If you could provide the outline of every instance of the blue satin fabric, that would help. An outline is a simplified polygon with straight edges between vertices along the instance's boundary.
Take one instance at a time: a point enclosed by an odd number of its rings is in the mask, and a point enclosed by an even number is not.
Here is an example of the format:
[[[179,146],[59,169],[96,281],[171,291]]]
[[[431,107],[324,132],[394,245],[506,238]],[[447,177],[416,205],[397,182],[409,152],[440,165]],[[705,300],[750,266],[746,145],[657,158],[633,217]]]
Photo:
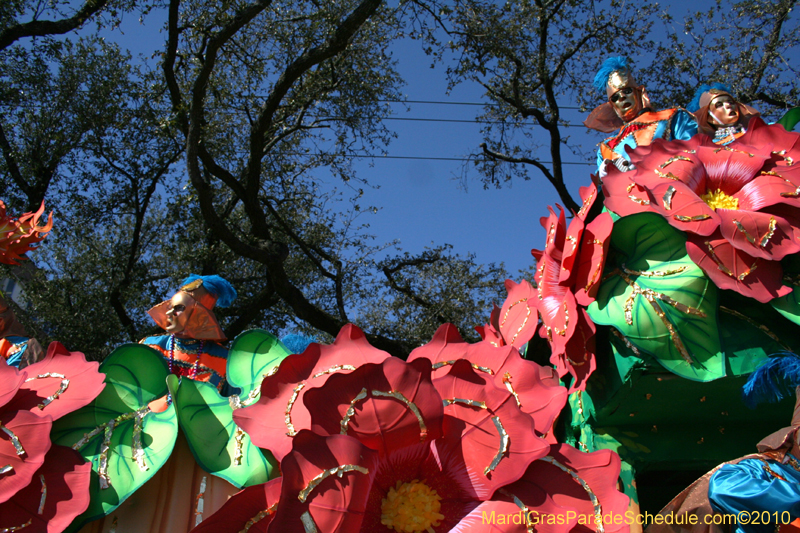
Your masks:
[[[6,359],[6,363],[10,366],[19,367],[25,352],[28,347],[27,342],[29,338],[28,337],[14,336],[7,336],[5,339],[21,349]],[[0,360],[2,360],[1,356]]]
[[[676,140],[688,140],[697,133],[698,129],[697,123],[691,114],[681,109],[677,109],[669,120],[659,120],[653,139]],[[634,149],[637,145],[633,135],[629,135],[612,150],[630,162],[626,149]],[[603,161],[602,153],[599,149],[597,152],[597,164],[599,169]]]
[[[776,461],[767,460],[768,468],[786,480],[779,479],[764,468],[765,463],[758,459],[745,459],[736,464],[724,465],[711,477],[708,493],[712,506],[715,510],[724,514],[737,514],[743,511],[749,512],[750,523],[754,521],[752,513],[766,511],[770,515],[768,524],[739,524],[733,529],[738,533],[773,533],[776,529],[776,512],[778,521],[784,523],[781,514],[787,510],[791,515],[790,521],[800,517],[800,473],[791,466],[782,464]],[[766,521],[766,513],[759,517],[760,522]]]

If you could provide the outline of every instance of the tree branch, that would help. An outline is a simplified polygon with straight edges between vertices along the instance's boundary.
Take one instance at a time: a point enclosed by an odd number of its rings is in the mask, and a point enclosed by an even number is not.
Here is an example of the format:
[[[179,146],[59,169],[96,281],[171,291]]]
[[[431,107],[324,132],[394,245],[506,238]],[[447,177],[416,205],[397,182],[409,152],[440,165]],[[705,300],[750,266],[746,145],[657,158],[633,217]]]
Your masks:
[[[109,0],[88,0],[72,17],[56,21],[45,21],[35,20],[22,24],[15,24],[8,27],[0,33],[0,50],[3,50],[21,38],[52,35],[59,35],[67,33],[79,27],[89,18],[104,8]]]

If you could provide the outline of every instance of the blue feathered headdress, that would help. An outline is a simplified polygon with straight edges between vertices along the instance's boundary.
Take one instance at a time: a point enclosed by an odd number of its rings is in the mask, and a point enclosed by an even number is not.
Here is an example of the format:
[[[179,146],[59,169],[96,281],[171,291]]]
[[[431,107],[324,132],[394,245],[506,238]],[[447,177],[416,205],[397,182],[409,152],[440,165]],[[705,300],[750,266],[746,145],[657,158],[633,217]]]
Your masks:
[[[752,409],[763,402],[776,403],[786,398],[794,396],[796,387],[800,386],[800,357],[796,354],[787,352],[772,355],[758,368],[752,373],[743,387],[743,398],[746,405]]]
[[[610,57],[605,60],[595,76],[593,83],[594,87],[604,96],[606,96],[606,88],[609,77],[615,71],[629,72],[628,59],[623,56],[619,56],[615,57]]]
[[[704,84],[699,87],[696,92],[693,99],[688,105],[686,109],[691,112],[694,113],[698,111],[700,107],[700,99],[703,93],[707,92],[712,89],[716,89],[724,91],[730,94],[731,92],[729,88],[725,84],[717,82],[710,84]]]
[[[316,342],[315,338],[304,335],[296,334],[290,334],[283,337],[281,341],[292,353],[297,354],[303,353],[311,343]]]
[[[217,275],[199,276],[201,275],[192,274],[183,280],[179,287],[183,287],[197,280],[202,280],[202,287],[212,295],[217,298],[216,305],[223,308],[230,306],[237,296],[237,293],[233,286],[225,279]]]

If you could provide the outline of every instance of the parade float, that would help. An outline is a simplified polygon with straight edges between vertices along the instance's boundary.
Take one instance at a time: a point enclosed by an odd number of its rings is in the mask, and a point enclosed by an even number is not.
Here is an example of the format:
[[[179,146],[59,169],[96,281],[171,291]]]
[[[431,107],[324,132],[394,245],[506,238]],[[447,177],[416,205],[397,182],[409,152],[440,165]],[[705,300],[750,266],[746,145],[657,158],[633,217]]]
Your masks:
[[[638,526],[625,520],[632,510],[654,511],[713,466],[750,453],[760,438],[787,424],[793,398],[750,408],[741,397],[747,377],[767,363],[791,361],[798,349],[800,246],[800,136],[743,111],[719,135],[669,136],[684,111],[647,111],[646,93],[619,61],[598,76],[609,101],[592,113],[595,126],[616,134],[601,146],[599,173],[580,190],[582,207],[569,218],[559,206],[540,220],[547,234],[543,249],[534,251],[536,279],[506,282],[508,297],[478,329],[483,341],[469,344],[447,323],[404,361],[372,347],[356,325],[343,328],[334,342],[291,350],[268,331],[248,330],[227,345],[213,310],[236,297],[232,286],[217,276],[191,276],[149,313],[165,334],[119,347],[99,365],[53,342],[42,360],[0,366],[0,531],[394,532],[495,531],[624,531]],[[14,260],[50,228],[35,225],[40,213],[5,219],[0,248],[4,262]],[[706,114],[720,94],[708,90],[697,108]],[[629,95],[637,112],[628,116]]]

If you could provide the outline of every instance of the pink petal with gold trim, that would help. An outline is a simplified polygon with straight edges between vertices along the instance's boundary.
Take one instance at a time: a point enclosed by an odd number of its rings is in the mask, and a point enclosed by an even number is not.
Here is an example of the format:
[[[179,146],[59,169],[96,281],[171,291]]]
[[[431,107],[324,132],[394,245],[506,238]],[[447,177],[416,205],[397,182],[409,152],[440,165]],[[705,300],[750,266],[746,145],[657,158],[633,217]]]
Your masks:
[[[321,345],[313,343],[301,354],[294,354],[283,359],[276,374],[263,378],[260,400],[251,406],[235,410],[233,414],[234,421],[247,432],[257,446],[270,450],[279,461],[291,450],[292,442],[290,432],[310,427],[310,415],[303,402],[303,397],[309,389],[323,385],[332,373],[347,373],[366,363],[380,363],[390,355],[371,346],[360,329],[351,324],[344,327],[332,345]]]
[[[721,220],[720,231],[722,236],[734,247],[752,256],[769,260],[779,260],[788,255],[800,251],[800,243],[793,238],[794,234],[793,228],[800,222],[800,218],[790,221],[783,217],[766,212],[720,209],[718,213]]]
[[[602,213],[586,226],[582,238],[580,257],[574,282],[576,302],[582,306],[587,306],[594,300],[602,278],[602,273],[610,245],[610,237],[613,226],[613,219],[609,213]]]
[[[0,412],[0,424],[6,429],[0,428],[0,468],[10,466],[12,470],[4,474],[0,474],[0,503],[7,501],[17,492],[29,484],[34,474],[44,462],[45,455],[51,446],[49,435],[53,420],[48,417],[40,417],[28,411]],[[19,455],[12,439],[11,433],[17,439],[23,453]]]
[[[239,533],[249,526],[247,533],[266,533],[275,514],[280,496],[282,478],[280,477],[266,483],[245,488],[231,497],[219,510],[209,517],[203,519],[200,525],[191,530],[192,533]]]
[[[765,303],[773,299],[790,293],[792,288],[782,284],[782,268],[779,262],[755,258],[742,251],[735,248],[717,232],[709,238],[689,234],[686,245],[689,256],[709,277],[718,288],[732,290]]]
[[[497,325],[495,326],[504,339],[504,344],[522,348],[535,334],[538,323],[538,315],[536,309],[538,298],[537,291],[527,281],[523,280],[518,284],[507,278],[505,285],[508,295],[497,315]]]
[[[664,180],[652,189],[652,196],[657,200],[653,205],[655,211],[662,215],[672,226],[679,230],[702,235],[710,235],[719,227],[720,219],[717,212],[707,204],[684,183]]]
[[[384,454],[396,449],[440,437],[443,413],[442,401],[431,381],[431,362],[425,359],[417,359],[408,363],[396,358],[389,358],[378,364],[367,364],[346,375],[332,375],[323,386],[306,392],[304,402],[311,416],[311,430],[320,435],[347,434],[356,438],[363,444]]]

